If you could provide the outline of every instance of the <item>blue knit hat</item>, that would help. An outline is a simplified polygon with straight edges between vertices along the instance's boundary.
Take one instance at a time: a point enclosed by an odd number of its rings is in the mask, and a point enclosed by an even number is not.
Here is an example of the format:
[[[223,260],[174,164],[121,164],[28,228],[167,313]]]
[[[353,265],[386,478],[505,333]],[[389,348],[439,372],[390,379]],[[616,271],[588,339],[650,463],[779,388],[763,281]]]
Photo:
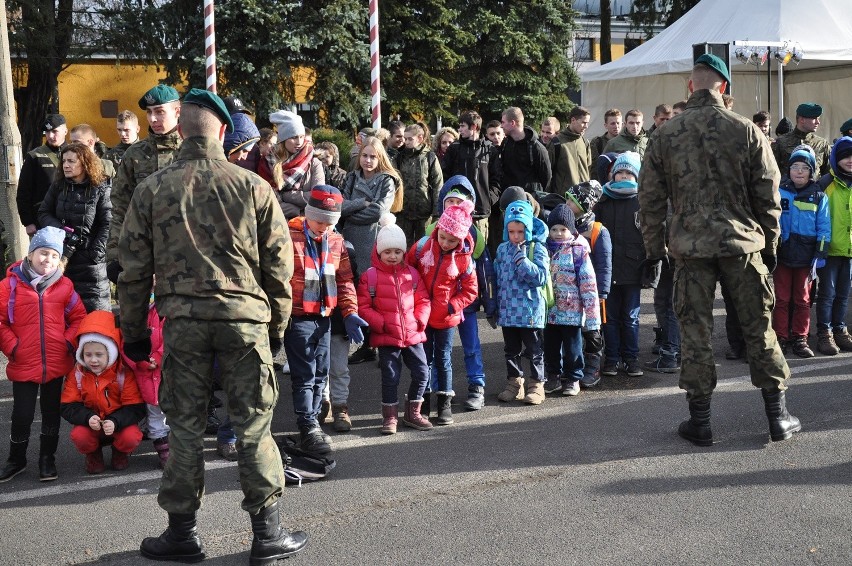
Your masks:
[[[559,204],[550,213],[547,220],[547,224],[548,228],[552,228],[557,225],[565,226],[571,234],[577,235],[575,214],[567,204]]]
[[[617,172],[625,170],[633,174],[634,178],[638,181],[639,176],[639,172],[641,168],[641,158],[637,152],[628,151],[619,155],[612,167],[611,171],[613,178]]]
[[[504,220],[503,241],[509,241],[508,230],[508,224],[511,222],[519,222],[525,225],[525,240],[529,242],[532,238],[533,216],[533,207],[527,200],[519,200],[509,203],[504,212]]]
[[[66,233],[63,229],[55,227],[49,226],[38,230],[33,237],[28,248],[28,254],[39,248],[50,248],[62,255],[64,242]]]
[[[231,115],[234,127],[233,132],[226,132],[223,143],[224,149],[227,156],[242,149],[250,150],[260,138],[260,134],[258,129],[252,120],[244,113],[239,112]]]
[[[812,176],[816,169],[816,163],[814,150],[808,144],[801,144],[794,149],[788,160],[788,165],[793,165],[794,163],[801,162],[806,164],[810,169]]]

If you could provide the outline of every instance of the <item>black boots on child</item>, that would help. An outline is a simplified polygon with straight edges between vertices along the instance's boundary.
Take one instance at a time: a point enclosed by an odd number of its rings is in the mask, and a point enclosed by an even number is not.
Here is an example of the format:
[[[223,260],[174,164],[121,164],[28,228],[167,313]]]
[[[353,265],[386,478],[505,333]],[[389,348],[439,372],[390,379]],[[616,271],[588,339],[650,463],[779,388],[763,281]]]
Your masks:
[[[13,440],[10,443],[10,453],[6,464],[0,472],[0,483],[9,481],[14,477],[25,470],[27,464],[26,455],[29,442],[28,440],[17,442]]]
[[[58,435],[51,435],[41,434],[40,441],[39,472],[40,481],[52,481],[58,479],[58,474],[55,462],[55,454],[57,449],[59,437]]]

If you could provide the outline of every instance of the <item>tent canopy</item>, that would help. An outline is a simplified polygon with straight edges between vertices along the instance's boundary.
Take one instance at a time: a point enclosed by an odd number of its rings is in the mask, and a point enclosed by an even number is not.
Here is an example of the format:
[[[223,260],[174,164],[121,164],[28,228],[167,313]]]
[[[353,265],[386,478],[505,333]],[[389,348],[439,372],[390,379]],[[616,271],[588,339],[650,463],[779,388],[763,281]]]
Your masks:
[[[702,43],[731,43],[739,41],[798,44],[804,54],[801,63],[790,62],[783,70],[784,84],[784,113],[778,107],[777,62],[771,59],[759,67],[742,63],[733,56],[734,45],[731,49],[732,94],[735,98],[734,110],[749,117],[758,110],[772,108],[773,117],[784,115],[793,119],[798,103],[814,100],[824,106],[823,124],[817,132],[830,140],[837,136],[839,126],[852,115],[852,98],[848,94],[852,88],[852,11],[847,0],[809,0],[807,4],[785,0],[703,0],[667,29],[614,62],[582,72],[582,104],[592,112],[593,123],[589,131],[603,132],[603,115],[607,108],[620,108],[623,113],[634,107],[645,112],[647,127],[657,104],[675,102],[688,97],[687,79],[693,64],[692,45]]]

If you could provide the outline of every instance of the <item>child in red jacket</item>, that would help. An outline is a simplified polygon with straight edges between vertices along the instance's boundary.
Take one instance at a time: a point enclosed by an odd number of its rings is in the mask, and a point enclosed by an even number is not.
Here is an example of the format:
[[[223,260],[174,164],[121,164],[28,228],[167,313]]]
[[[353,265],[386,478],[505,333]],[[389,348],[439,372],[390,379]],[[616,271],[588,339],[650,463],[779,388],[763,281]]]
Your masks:
[[[62,377],[74,364],[72,343],[78,326],[85,315],[85,309],[69,278],[63,276],[62,254],[65,231],[54,227],[47,227],[38,231],[31,241],[27,257],[9,267],[6,278],[0,284],[0,348],[9,360],[5,374],[12,383],[13,400],[10,439],[10,455],[0,475],[0,482],[8,481],[26,469],[26,455],[37,399],[40,394],[41,424],[39,471],[41,481],[50,481],[58,478],[54,456],[57,448],[60,423],[60,399],[62,388]]]
[[[120,332],[115,323],[114,314],[106,311],[93,311],[84,318],[77,333],[78,345],[76,356],[78,362],[68,374],[62,394],[61,403],[62,416],[74,426],[69,436],[78,450],[86,456],[86,471],[91,474],[101,473],[105,469],[102,446],[112,444],[111,466],[115,470],[127,469],[129,456],[141,442],[142,434],[137,424],[145,414],[145,405],[133,373],[119,357],[121,343]]]
[[[409,265],[416,267],[432,299],[432,308],[426,332],[426,356],[430,366],[434,363],[437,369],[438,383],[437,399],[438,403],[437,425],[448,425],[453,423],[451,401],[454,394],[452,387],[452,366],[451,357],[454,328],[460,324],[463,316],[463,309],[472,303],[478,296],[477,278],[472,253],[475,245],[469,231],[472,222],[471,213],[474,207],[473,202],[465,200],[444,210],[432,234],[421,239],[412,246],[405,259]],[[427,396],[423,407],[429,404]],[[423,414],[428,415],[428,411],[424,407]]]
[[[432,424],[419,413],[428,379],[428,365],[423,344],[426,340],[425,330],[431,309],[430,299],[417,271],[405,263],[406,240],[404,232],[395,223],[395,217],[387,212],[379,221],[380,228],[372,256],[372,266],[362,274],[358,288],[359,315],[370,325],[370,346],[378,348],[379,360],[382,376],[382,434],[396,434],[398,410],[398,386],[401,378],[402,362],[409,368],[412,376],[408,392],[403,423],[418,430],[432,429]]]

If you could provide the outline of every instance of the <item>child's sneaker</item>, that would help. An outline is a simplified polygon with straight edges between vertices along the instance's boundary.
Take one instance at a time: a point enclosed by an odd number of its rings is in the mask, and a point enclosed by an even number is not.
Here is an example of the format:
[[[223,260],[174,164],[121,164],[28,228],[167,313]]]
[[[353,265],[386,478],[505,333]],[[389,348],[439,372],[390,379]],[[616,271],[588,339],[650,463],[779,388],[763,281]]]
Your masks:
[[[601,374],[605,376],[615,376],[618,374],[619,366],[618,362],[611,362],[607,361],[601,370]]]
[[[562,380],[562,385],[561,394],[564,396],[577,396],[580,391],[580,380],[565,379],[567,380]]]
[[[628,376],[635,377],[643,376],[644,372],[639,364],[638,360],[634,359],[625,360],[623,367]]]
[[[544,385],[544,390],[546,394],[549,394],[561,391],[562,389],[562,381],[558,374],[549,374],[547,380]]]

